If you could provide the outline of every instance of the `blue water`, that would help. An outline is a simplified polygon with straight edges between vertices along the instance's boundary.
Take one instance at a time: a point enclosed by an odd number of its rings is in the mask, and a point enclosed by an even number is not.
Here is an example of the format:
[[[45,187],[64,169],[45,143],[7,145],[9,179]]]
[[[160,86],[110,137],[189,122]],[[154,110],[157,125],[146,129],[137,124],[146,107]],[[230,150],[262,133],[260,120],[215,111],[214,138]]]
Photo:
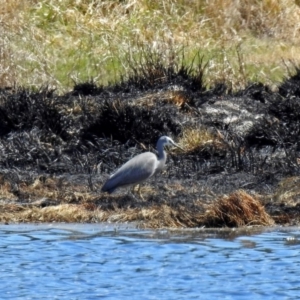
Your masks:
[[[240,231],[195,230],[179,231],[160,230],[156,231],[143,231],[132,228],[116,228],[110,225],[98,225],[59,224],[55,225],[0,225],[0,299],[7,299],[215,299],[300,299],[300,232],[298,228],[285,229],[276,228],[263,230],[259,229]]]

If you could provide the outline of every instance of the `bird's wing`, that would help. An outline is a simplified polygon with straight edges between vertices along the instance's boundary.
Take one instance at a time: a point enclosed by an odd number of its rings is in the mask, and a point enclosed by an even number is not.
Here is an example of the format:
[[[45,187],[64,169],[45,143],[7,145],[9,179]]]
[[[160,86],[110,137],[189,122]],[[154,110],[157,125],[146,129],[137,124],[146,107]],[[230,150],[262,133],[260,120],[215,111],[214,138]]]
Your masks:
[[[126,163],[119,169],[113,174],[111,176],[105,184],[102,189],[105,190],[112,190],[118,187],[124,186],[132,184],[136,184],[147,179],[152,176],[155,172],[157,167],[157,159],[156,155],[150,152],[146,152],[136,156],[130,160]]]

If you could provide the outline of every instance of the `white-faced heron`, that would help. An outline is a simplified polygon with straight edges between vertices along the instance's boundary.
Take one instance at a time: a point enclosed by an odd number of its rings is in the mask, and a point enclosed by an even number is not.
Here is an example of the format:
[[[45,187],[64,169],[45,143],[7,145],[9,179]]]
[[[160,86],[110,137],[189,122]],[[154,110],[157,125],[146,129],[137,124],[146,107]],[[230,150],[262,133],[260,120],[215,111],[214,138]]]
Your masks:
[[[114,192],[117,188],[132,185],[138,184],[146,180],[162,170],[165,165],[167,156],[164,150],[164,146],[174,146],[179,148],[183,150],[180,146],[175,143],[169,136],[163,136],[158,139],[156,147],[158,152],[158,158],[154,153],[150,152],[146,152],[138,155],[134,157],[127,162],[122,166],[114,173],[112,174],[102,187],[101,191],[110,193]]]

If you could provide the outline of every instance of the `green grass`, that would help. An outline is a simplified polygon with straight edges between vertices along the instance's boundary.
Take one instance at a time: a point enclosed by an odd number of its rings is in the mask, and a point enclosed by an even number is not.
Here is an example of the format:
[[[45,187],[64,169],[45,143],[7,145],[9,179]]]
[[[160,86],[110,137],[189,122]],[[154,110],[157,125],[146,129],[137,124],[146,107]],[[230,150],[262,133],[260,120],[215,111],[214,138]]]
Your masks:
[[[207,86],[211,85],[216,81],[224,80],[234,88],[239,88],[251,80],[272,84],[280,82],[287,73],[287,66],[300,63],[300,34],[298,26],[300,22],[300,8],[291,0],[220,0],[212,1],[204,0],[176,1],[166,0],[153,2],[149,0],[105,1],[71,0],[65,1],[47,0],[3,0],[0,28],[0,86],[21,85],[32,88],[39,88],[42,84],[54,87],[63,92],[71,88],[75,82],[93,80],[97,83],[104,85],[118,81],[121,75],[127,74],[133,62],[149,52],[160,53],[165,64],[172,63],[173,53],[179,53],[175,60],[180,61],[183,50],[185,63],[190,64],[197,52],[204,56],[204,61],[208,61],[206,76]]]

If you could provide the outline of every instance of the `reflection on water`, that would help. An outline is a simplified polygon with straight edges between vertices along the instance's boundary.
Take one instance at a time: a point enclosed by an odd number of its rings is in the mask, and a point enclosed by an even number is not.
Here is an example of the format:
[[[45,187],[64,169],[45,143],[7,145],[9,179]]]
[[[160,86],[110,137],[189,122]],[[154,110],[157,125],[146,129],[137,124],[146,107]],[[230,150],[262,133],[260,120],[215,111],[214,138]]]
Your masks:
[[[300,230],[294,228],[289,230],[275,229],[238,232],[230,230],[220,232],[215,230],[181,231],[142,231],[131,229],[115,229],[114,227],[102,225],[73,225],[62,224],[58,225],[0,225],[0,254],[1,268],[0,277],[1,299],[153,299],[298,299],[300,295]]]

